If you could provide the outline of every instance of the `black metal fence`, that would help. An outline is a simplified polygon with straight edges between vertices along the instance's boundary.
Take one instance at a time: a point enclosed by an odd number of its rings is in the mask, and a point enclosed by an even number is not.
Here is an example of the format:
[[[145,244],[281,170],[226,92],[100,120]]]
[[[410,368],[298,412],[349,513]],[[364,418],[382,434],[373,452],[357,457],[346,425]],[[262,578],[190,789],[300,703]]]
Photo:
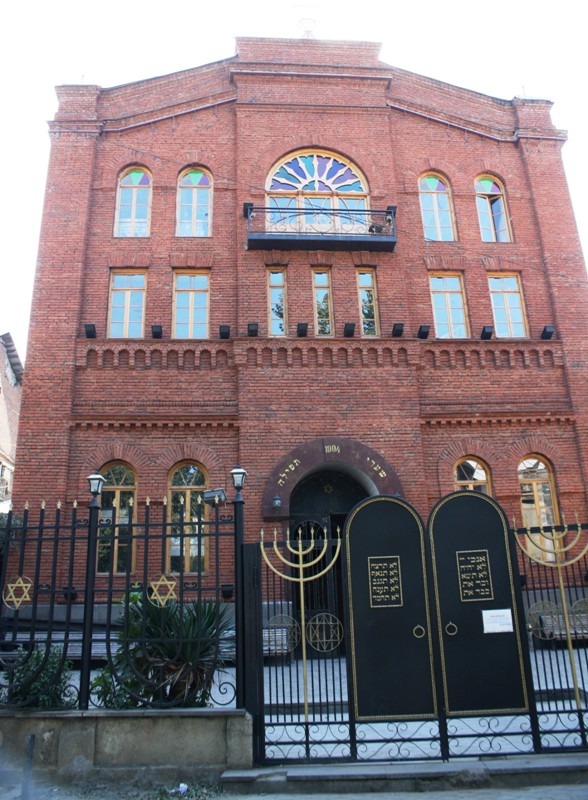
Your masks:
[[[291,579],[297,571],[284,568],[269,549],[274,564],[257,559],[245,586],[258,582],[257,598],[264,608],[260,623],[264,637],[273,640],[273,657],[258,665],[261,672],[257,758],[262,763],[321,761],[393,761],[513,755],[588,749],[588,525],[511,531],[519,542],[515,579],[520,583],[526,629],[522,632],[529,655],[532,690],[529,714],[499,713],[456,717],[440,712],[437,718],[409,718],[392,721],[353,723],[349,707],[349,659],[346,646],[347,633],[341,586],[342,572],[339,561],[316,581],[306,573],[303,600],[299,585]],[[373,692],[378,692],[378,680],[394,680],[393,664],[385,676],[375,668]],[[310,565],[323,547],[322,539],[303,558]],[[337,539],[328,539],[325,558],[328,562],[337,548]],[[276,541],[276,550],[288,553],[295,536],[289,541]],[[302,652],[302,640],[306,641],[306,664]],[[300,613],[305,604],[305,619]]]
[[[335,559],[337,539],[327,541],[324,559],[333,561],[332,569],[299,587],[295,570],[279,561],[268,546],[268,560],[261,559],[259,542],[242,547],[242,506],[227,506],[198,504],[188,520],[180,507],[172,513],[164,503],[127,511],[71,508],[9,514],[0,524],[0,590],[0,708],[107,708],[229,706],[247,707],[256,717],[258,762],[325,760],[399,760],[490,755],[588,749],[588,525],[511,531],[519,541],[518,566],[534,695],[530,714],[407,720],[354,724],[350,718],[341,559]],[[245,592],[240,604],[241,560],[244,555]]]
[[[214,498],[209,506],[199,497],[187,519],[182,505],[170,512],[166,504],[124,510],[74,507],[66,511],[58,507],[52,515],[43,507],[38,515],[8,513],[0,527],[2,604],[0,614],[0,707],[83,708],[94,707],[119,708],[227,705],[236,702],[236,628],[235,603],[238,580],[235,571],[235,516]]]

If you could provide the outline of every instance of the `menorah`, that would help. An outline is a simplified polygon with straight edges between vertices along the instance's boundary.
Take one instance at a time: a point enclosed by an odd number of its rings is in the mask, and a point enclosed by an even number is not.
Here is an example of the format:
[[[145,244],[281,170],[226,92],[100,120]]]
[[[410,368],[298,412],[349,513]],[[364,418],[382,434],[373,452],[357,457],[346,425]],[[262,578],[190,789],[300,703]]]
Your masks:
[[[296,535],[296,544],[291,544],[290,531],[287,531],[285,545],[287,553],[281,552],[277,538],[277,531],[274,527],[273,543],[265,543],[263,528],[260,533],[261,538],[260,545],[262,556],[269,569],[284,580],[299,584],[299,600],[301,619],[301,637],[303,672],[303,684],[305,723],[309,723],[306,635],[305,606],[304,585],[318,579],[326,574],[331,570],[338,558],[341,546],[340,527],[337,528],[336,546],[329,562],[318,572],[312,572],[313,568],[320,564],[326,558],[329,542],[326,528],[323,529],[322,546],[316,555],[312,556],[316,544],[314,527],[310,527],[310,539],[304,542],[302,529],[298,528]],[[266,551],[267,544],[278,559],[279,567],[286,567],[284,571],[272,563]],[[288,552],[297,559],[289,560]]]
[[[580,541],[583,532],[576,513],[575,534],[566,539],[571,532],[562,514],[563,524],[560,531],[554,526],[539,526],[539,532],[534,532],[530,526],[525,527],[525,533],[520,533],[516,526],[516,521],[513,516],[513,528],[517,544],[529,559],[542,566],[557,571],[559,592],[560,592],[567,647],[571,670],[576,704],[579,715],[582,721],[582,707],[579,684],[573,652],[573,646],[569,612],[563,577],[563,568],[571,566],[585,556],[588,551],[588,535],[585,544],[578,552],[573,553]]]

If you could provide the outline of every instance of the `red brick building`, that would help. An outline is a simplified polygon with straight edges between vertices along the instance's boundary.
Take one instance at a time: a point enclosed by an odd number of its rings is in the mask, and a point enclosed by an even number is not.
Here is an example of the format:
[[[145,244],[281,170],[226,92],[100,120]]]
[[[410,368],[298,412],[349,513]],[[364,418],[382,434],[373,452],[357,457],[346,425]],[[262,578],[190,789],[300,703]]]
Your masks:
[[[490,492],[516,520],[530,523],[587,514],[588,342],[577,326],[587,305],[586,274],[560,155],[566,136],[551,124],[549,101],[488,97],[380,63],[376,44],[239,38],[235,57],[183,72],[108,89],[92,86],[59,86],[59,110],[50,125],[52,144],[32,316],[16,470],[15,503],[87,498],[86,475],[99,468],[109,479],[103,503],[117,499],[120,510],[169,497],[172,504],[205,487],[229,487],[228,473],[238,462],[249,471],[245,492],[248,537],[276,521],[339,523],[359,498],[379,493],[401,493],[425,518],[437,499],[459,485]],[[170,570],[182,556],[189,570],[191,554],[171,553]]]

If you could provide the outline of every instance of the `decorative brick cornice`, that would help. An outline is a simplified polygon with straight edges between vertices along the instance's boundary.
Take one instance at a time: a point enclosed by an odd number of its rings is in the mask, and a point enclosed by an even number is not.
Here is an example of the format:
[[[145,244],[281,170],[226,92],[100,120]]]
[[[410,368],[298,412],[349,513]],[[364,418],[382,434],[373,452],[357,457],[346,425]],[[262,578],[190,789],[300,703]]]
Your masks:
[[[573,414],[565,412],[559,413],[519,414],[492,414],[481,417],[465,415],[445,416],[422,416],[420,422],[421,427],[431,429],[454,428],[505,428],[535,426],[575,425],[575,418]]]
[[[141,430],[176,431],[180,430],[193,431],[204,428],[217,429],[223,428],[225,429],[234,428],[239,426],[237,419],[216,419],[212,418],[190,419],[181,420],[168,418],[162,419],[143,417],[137,417],[125,419],[117,418],[85,419],[71,419],[68,427],[73,430]]]

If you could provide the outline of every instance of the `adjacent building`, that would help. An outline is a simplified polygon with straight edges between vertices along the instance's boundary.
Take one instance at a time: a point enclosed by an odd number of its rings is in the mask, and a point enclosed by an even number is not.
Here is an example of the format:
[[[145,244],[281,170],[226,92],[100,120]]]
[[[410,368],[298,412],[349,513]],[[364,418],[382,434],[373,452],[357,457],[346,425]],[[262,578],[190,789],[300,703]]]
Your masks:
[[[257,537],[261,526],[340,525],[353,504],[372,494],[401,494],[426,518],[435,501],[456,487],[491,493],[520,525],[587,516],[588,342],[578,325],[588,304],[587,279],[561,158],[566,135],[551,124],[549,101],[493,98],[383,64],[374,43],[240,38],[235,56],[190,70],[108,89],[90,86],[58,86],[59,109],[49,127],[52,144],[33,304],[14,493],[16,503],[85,499],[87,475],[98,468],[108,479],[102,502],[130,519],[147,499],[192,513],[194,501],[205,488],[229,487],[228,472],[238,463],[249,471],[245,489],[247,537]],[[191,570],[203,552],[189,540],[168,553],[168,571]]]
[[[0,336],[0,513],[9,510],[12,491],[22,386],[23,367],[10,333],[5,333]]]

